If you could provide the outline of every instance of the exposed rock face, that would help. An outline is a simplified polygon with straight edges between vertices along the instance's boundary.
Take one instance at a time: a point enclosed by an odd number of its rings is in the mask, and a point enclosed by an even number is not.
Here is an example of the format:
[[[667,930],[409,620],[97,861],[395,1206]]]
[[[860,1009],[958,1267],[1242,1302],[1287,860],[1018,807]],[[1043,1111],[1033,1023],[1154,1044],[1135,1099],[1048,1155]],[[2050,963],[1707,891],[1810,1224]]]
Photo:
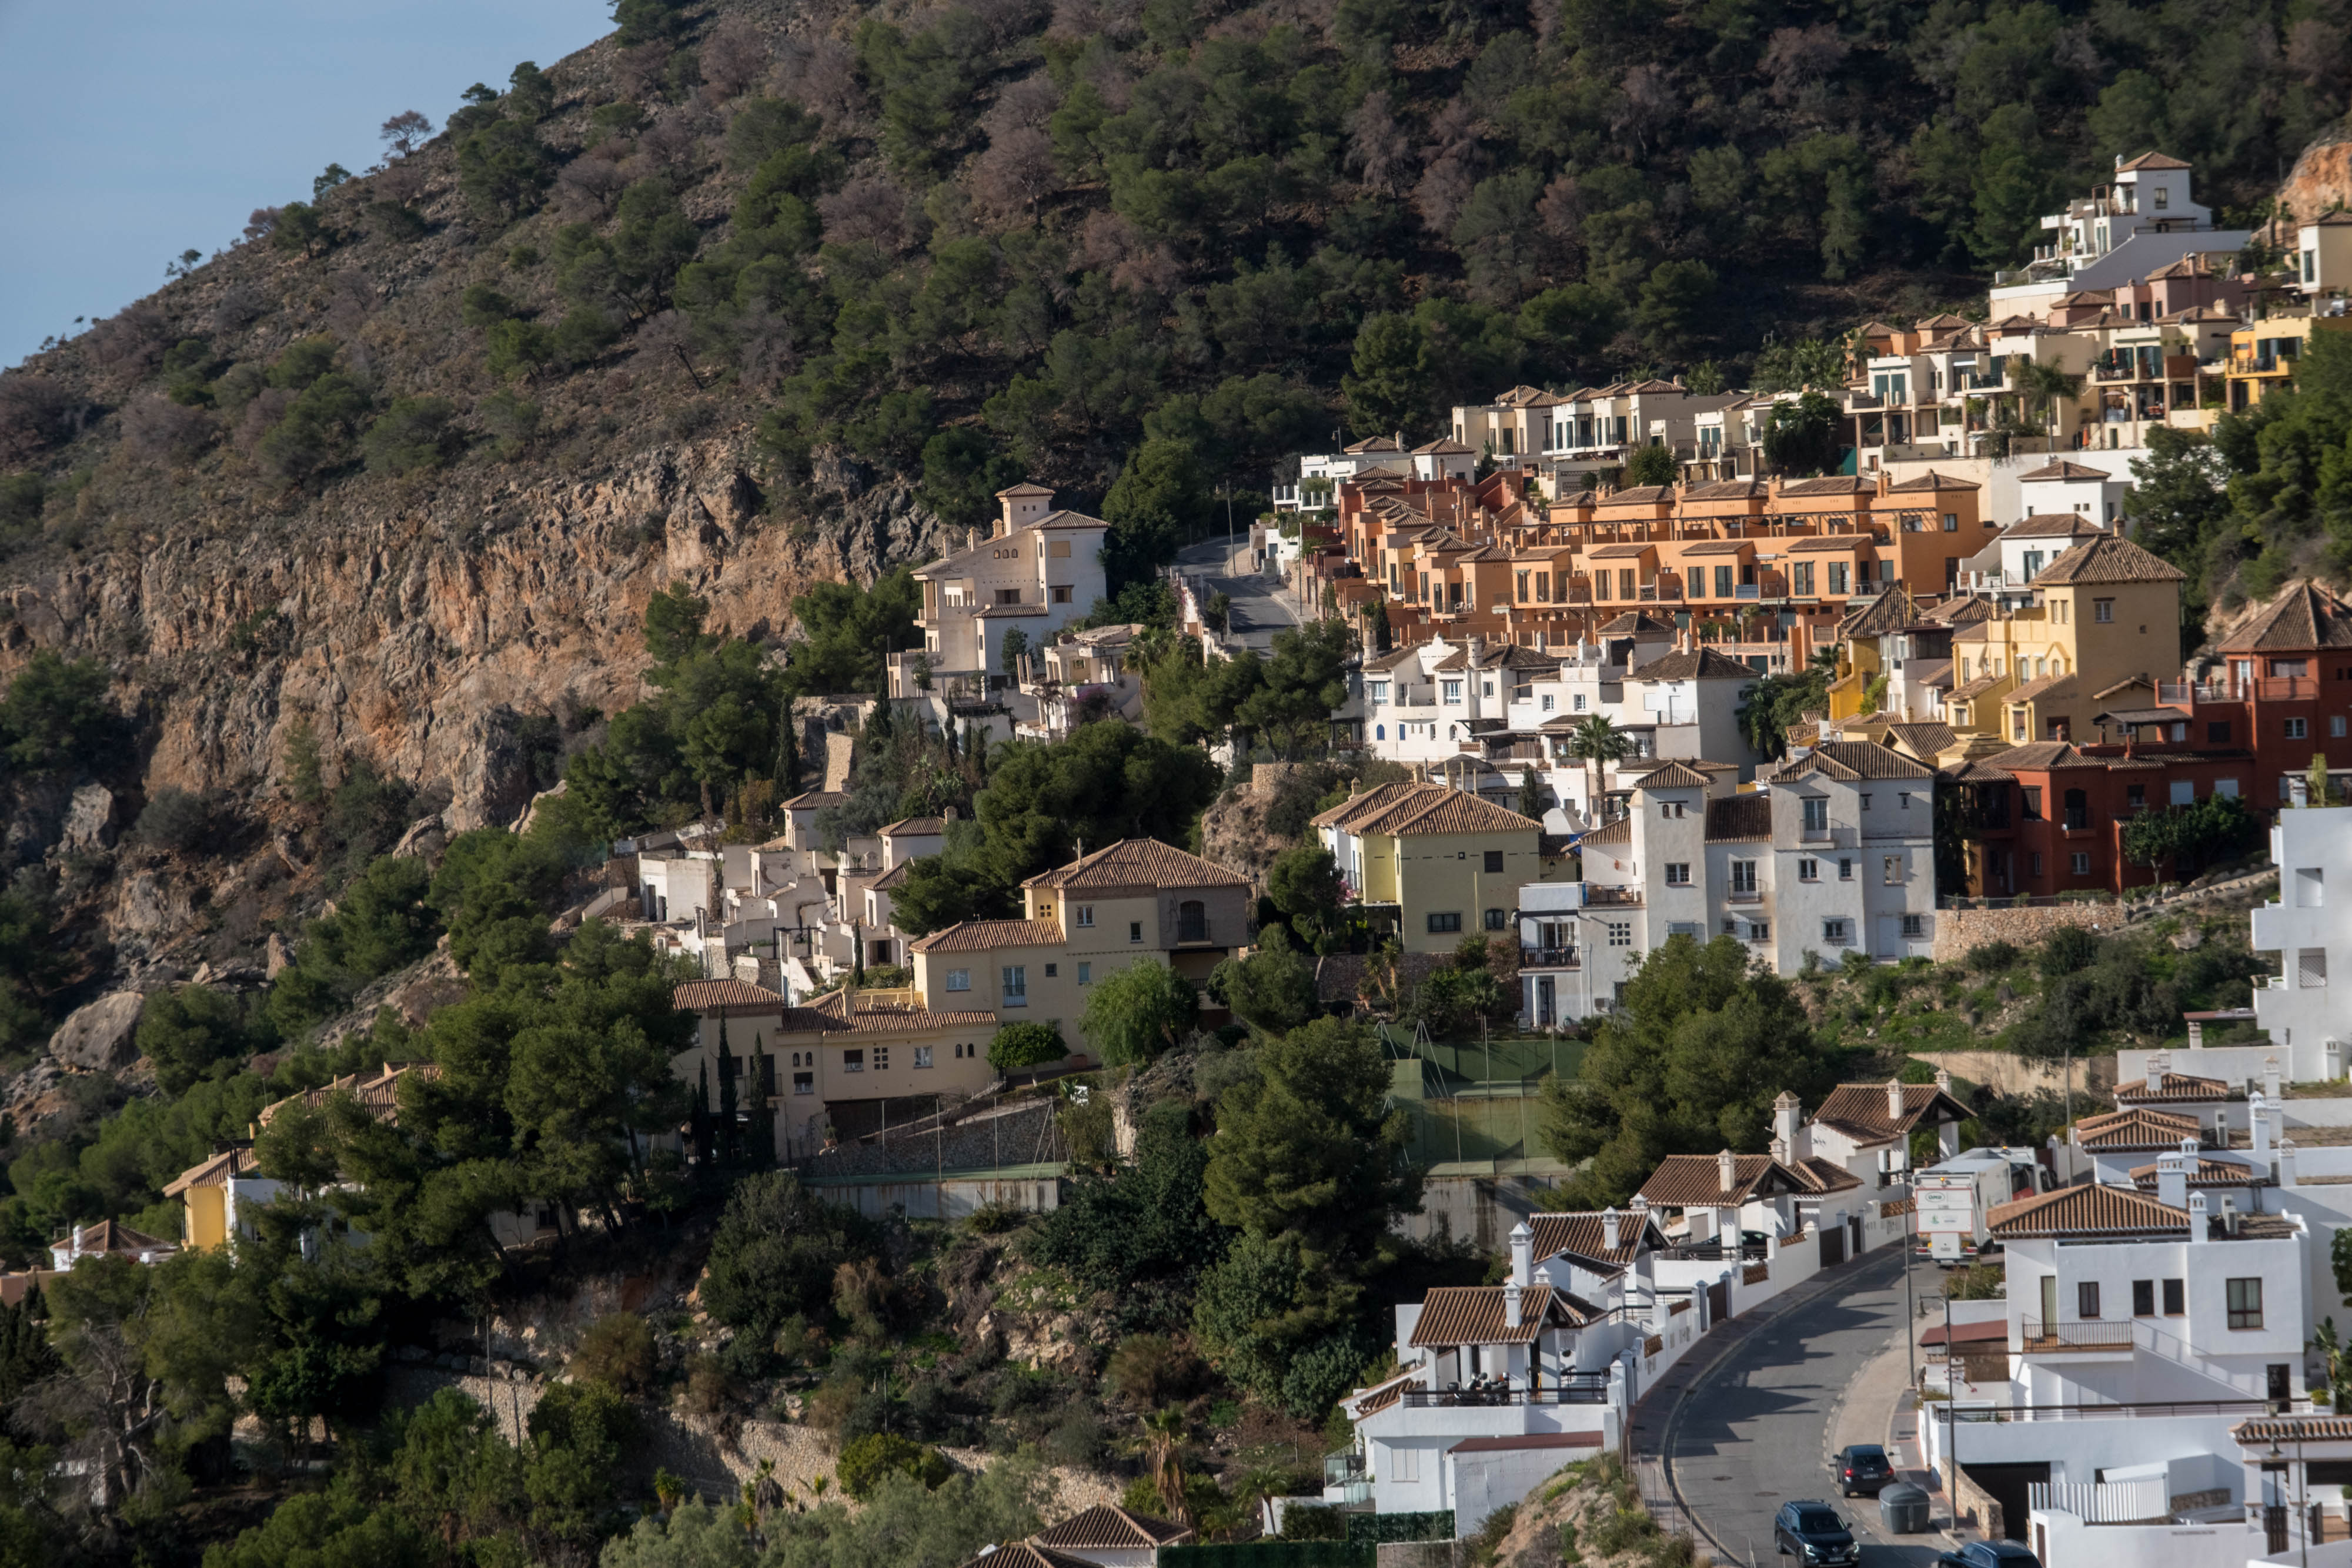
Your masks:
[[[2277,194],[2282,208],[2298,224],[2310,221],[2335,208],[2352,206],[2352,131],[2338,126],[2303,151]]]
[[[64,1067],[84,1071],[111,1071],[129,1065],[138,1055],[133,1039],[145,998],[136,991],[121,991],[103,997],[74,1011],[50,1038],[49,1055]]]
[[[533,800],[530,728],[591,707],[610,716],[647,695],[640,620],[649,596],[678,580],[711,601],[711,630],[782,643],[793,595],[814,580],[872,576],[942,552],[945,531],[903,484],[866,490],[811,518],[766,514],[738,431],[721,438],[640,453],[601,479],[576,482],[545,468],[461,469],[396,506],[381,491],[330,492],[298,516],[140,536],[124,532],[81,556],[26,559],[0,587],[0,681],[39,648],[104,657],[125,679],[120,700],[155,721],[142,789],[232,789],[266,815],[280,801],[289,729],[307,718],[328,758],[359,757],[450,801],[439,821],[404,841],[404,850],[436,861],[444,834],[518,821]],[[125,868],[96,904],[105,936],[123,956],[171,947],[215,891],[182,874]],[[58,846],[86,853],[112,844],[121,807],[108,789],[93,784],[71,794],[23,791],[0,851],[20,863]],[[305,844],[278,827],[278,855],[299,878],[310,864]]]

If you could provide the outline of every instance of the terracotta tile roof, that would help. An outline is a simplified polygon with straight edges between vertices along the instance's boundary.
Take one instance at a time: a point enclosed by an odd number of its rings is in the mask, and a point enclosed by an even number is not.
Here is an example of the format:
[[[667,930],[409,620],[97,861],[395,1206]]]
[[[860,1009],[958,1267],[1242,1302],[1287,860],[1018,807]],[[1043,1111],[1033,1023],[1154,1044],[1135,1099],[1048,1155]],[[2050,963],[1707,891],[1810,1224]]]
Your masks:
[[[1612,1249],[1606,1245],[1606,1220],[1601,1212],[1539,1213],[1530,1216],[1528,1222],[1533,1236],[1533,1257],[1538,1263],[1564,1253],[1584,1261],[1620,1269],[1632,1263],[1642,1251],[1663,1249],[1668,1241],[1655,1219],[1630,1208],[1619,1212],[1619,1245]]]
[[[1020,946],[1058,946],[1063,938],[1058,922],[1045,919],[964,920],[911,943],[911,950],[919,953],[948,953],[976,952]]]
[[[687,981],[676,986],[673,994],[673,1006],[684,1011],[707,1012],[721,1008],[732,1010],[782,1011],[790,1005],[786,996],[734,977]]]
[[[2126,1235],[2189,1230],[2188,1211],[2170,1207],[2133,1190],[2093,1184],[2029,1197],[1991,1207],[1985,1218],[1991,1235],[2003,1239],[2101,1235]]]
[[[1539,832],[1542,824],[1466,791],[1438,785],[1420,785],[1413,795],[1398,800],[1381,815],[1351,830],[1359,832],[1411,835],[1515,831]]]
[[[1809,497],[1854,494],[1874,492],[1875,487],[1873,482],[1856,476],[1833,476],[1799,481],[1782,486],[1780,496]]]
[[[2231,1437],[2243,1448],[2264,1448],[2274,1443],[2319,1442],[2352,1440],[2352,1416],[2315,1415],[2249,1418],[2231,1429]]]
[[[1840,638],[1872,637],[1899,633],[1914,623],[1916,618],[1913,601],[1907,591],[1898,585],[1894,591],[1878,595],[1850,609],[1837,629]]]
[[[1812,1190],[1806,1177],[1767,1155],[1735,1155],[1733,1184],[1728,1189],[1722,1184],[1719,1155],[1681,1155],[1665,1156],[1638,1193],[1653,1208],[1732,1207],[1752,1197]]]
[[[1587,559],[1600,560],[1633,559],[1655,552],[1657,541],[1616,543],[1603,546],[1587,552]]]
[[[1921,759],[1932,758],[1958,743],[1957,734],[1949,725],[1940,722],[1892,723],[1888,727],[1888,737],[1900,743]]]
[[[2099,768],[2107,765],[2105,759],[2085,757],[2066,742],[2046,741],[2018,746],[1983,759],[1998,768],[2013,773],[2021,771],[2052,771],[2076,768]]]
[[[2017,704],[2038,700],[2059,691],[2062,686],[2071,686],[2074,677],[2070,674],[2059,674],[2038,677],[2017,687],[2003,699],[2005,703]]]
[[[1770,838],[1770,803],[1769,796],[1759,791],[1711,800],[1707,802],[1704,841],[1709,843],[1766,841]]]
[[[869,884],[870,888],[877,891],[894,892],[907,884],[910,869],[915,862],[914,859],[901,860],[887,872]]]
[[[242,1145],[216,1154],[187,1170],[161,1190],[163,1197],[176,1197],[192,1187],[225,1186],[231,1179],[253,1174],[257,1168],[257,1160],[250,1145]]]
[[[961,1564],[959,1568],[1097,1568],[1092,1560],[1038,1545],[1029,1540],[1006,1543]]]
[[[1908,1134],[1924,1124],[1965,1120],[1972,1114],[1966,1106],[1934,1084],[1901,1084],[1903,1110],[1899,1116],[1891,1111],[1886,1082],[1838,1084],[1813,1113],[1813,1122],[1828,1124],[1862,1143],[1883,1143]]]
[[[1807,1177],[1811,1190],[1822,1194],[1860,1188],[1862,1181],[1844,1166],[1822,1156],[1807,1156],[1794,1163],[1800,1174]]]
[[[1769,483],[1761,477],[1752,476],[1748,478],[1719,481],[1696,486],[1685,492],[1685,500],[1718,500],[1759,497],[1769,494]]]
[[[1787,549],[1791,553],[1829,553],[1853,550],[1874,545],[1878,541],[1867,534],[1832,534],[1798,538],[1789,543]]]
[[[1021,885],[1106,893],[1124,889],[1185,888],[1250,885],[1249,878],[1209,861],[1149,838],[1126,839],[1027,880]]]
[[[2188,171],[2193,168],[2191,164],[2155,151],[2150,151],[2118,165],[2117,172],[2151,171]]]
[[[1819,741],[1805,757],[1798,758],[1773,773],[1775,780],[1803,777],[1814,773],[1842,781],[1923,779],[1934,778],[1936,769],[1872,741]]]
[[[1472,455],[1472,448],[1448,438],[1440,438],[1412,449],[1412,455]]]
[[[1595,633],[1598,638],[1620,638],[1652,634],[1671,635],[1675,628],[1643,612],[1626,612],[1603,623]]]
[[[2076,514],[2062,512],[2053,514],[2030,514],[2002,531],[2003,538],[2086,537],[2102,534],[2103,530],[2087,518]]]
[[[2014,781],[2014,775],[1980,760],[1971,759],[1955,768],[1944,770],[1942,776],[1957,783],[1985,784]]]
[[[1470,1344],[1528,1343],[1534,1342],[1549,1321],[1580,1322],[1590,1314],[1576,1311],[1568,1294],[1547,1285],[1534,1285],[1522,1291],[1520,1324],[1514,1328],[1507,1325],[1503,1286],[1436,1288],[1429,1291],[1409,1343],[1412,1346],[1447,1347]]]
[[[1700,789],[1707,787],[1710,781],[1706,776],[1679,762],[1670,761],[1635,781],[1633,788],[1640,789]]]
[[[835,991],[821,998],[795,1013],[814,1015],[827,1032],[871,1035],[981,1029],[993,1030],[999,1020],[992,1011],[972,1009],[942,1011],[891,1005],[874,1005],[861,992],[856,1011],[845,1016],[845,992]]]
[[[2218,1103],[2232,1099],[2234,1092],[2230,1084],[2223,1080],[2167,1072],[2162,1075],[2160,1090],[2151,1092],[2144,1078],[2118,1084],[2114,1095],[2120,1105],[2146,1103]]]
[[[2196,1116],[2160,1112],[2141,1106],[2078,1120],[2074,1129],[2075,1139],[2082,1147],[2094,1152],[2177,1151],[2183,1137],[2196,1138],[2200,1131]]]
[[[1998,618],[1999,611],[1990,599],[1979,595],[1962,595],[1947,601],[1927,611],[1926,615],[1929,620],[1954,626],[1980,623]]]
[[[77,1228],[72,1232],[73,1250],[81,1255],[113,1253],[134,1255],[145,1253],[178,1251],[179,1243],[152,1237],[135,1230],[117,1220],[110,1219]]]
[[[1673,486],[1656,485],[1626,487],[1602,497],[1600,501],[1602,506],[1634,505],[1655,505],[1673,501],[1675,497]]]
[[[2188,1174],[2188,1186],[2241,1186],[2269,1179],[2248,1166],[2200,1157]],[[2159,1169],[2158,1163],[2131,1168],[2128,1174],[2137,1188],[2146,1194],[2158,1190]]]
[[[2218,644],[2221,653],[2293,651],[2352,648],[2352,606],[2313,582],[2304,581],[2295,584]]]
[[[1890,487],[1890,493],[1976,490],[1982,486],[1974,482],[1930,471],[1923,476],[1893,484]]]
[[[1628,672],[1628,679],[1644,680],[1740,679],[1752,681],[1759,678],[1759,673],[1749,666],[1706,647],[1669,653]]]
[[[1578,839],[1580,845],[1602,846],[1632,842],[1632,819],[1628,816],[1619,818],[1599,828],[1585,832]]]
[[[1352,831],[1357,824],[1379,815],[1423,785],[1408,781],[1382,784],[1328,809],[1311,819],[1310,826],[1335,826]]]
[[[2035,578],[2035,586],[2073,585],[2091,586],[2124,582],[2186,581],[2186,574],[2132,541],[2116,535],[2104,535],[2065,550]]]
[[[1108,1504],[1097,1504],[1065,1521],[1031,1536],[1032,1542],[1052,1549],[1070,1551],[1151,1548],[1192,1540],[1196,1532],[1190,1527]]]
[[[1680,553],[1686,556],[1738,555],[1754,549],[1754,540],[1720,539],[1701,541],[1685,546]]]
[[[437,1079],[442,1070],[437,1064],[425,1061],[387,1065],[373,1073],[345,1075],[327,1084],[272,1103],[262,1110],[257,1120],[266,1126],[283,1107],[299,1101],[316,1108],[336,1094],[346,1094],[373,1117],[396,1126],[398,1081],[414,1073],[421,1082]]]
[[[847,792],[838,791],[811,790],[782,802],[782,809],[818,809],[844,805],[849,799]]]
[[[945,828],[944,820],[938,817],[909,817],[884,826],[877,831],[879,836],[932,836],[943,834]]]

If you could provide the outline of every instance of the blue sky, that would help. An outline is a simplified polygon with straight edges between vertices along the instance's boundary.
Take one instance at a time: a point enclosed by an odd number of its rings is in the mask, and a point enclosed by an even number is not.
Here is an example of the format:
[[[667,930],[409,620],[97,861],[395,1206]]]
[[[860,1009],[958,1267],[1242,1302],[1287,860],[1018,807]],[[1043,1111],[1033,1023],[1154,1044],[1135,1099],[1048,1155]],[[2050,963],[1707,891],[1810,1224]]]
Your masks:
[[[70,332],[75,316],[109,315],[163,284],[166,261],[193,246],[209,255],[236,237],[253,207],[309,197],[311,179],[331,161],[357,172],[379,160],[378,127],[389,115],[415,107],[439,123],[477,79],[499,87],[519,59],[547,65],[610,31],[609,0],[409,0],[396,6],[370,0],[230,0],[223,5],[117,0],[75,5],[0,0],[0,369],[16,363],[50,334]]]

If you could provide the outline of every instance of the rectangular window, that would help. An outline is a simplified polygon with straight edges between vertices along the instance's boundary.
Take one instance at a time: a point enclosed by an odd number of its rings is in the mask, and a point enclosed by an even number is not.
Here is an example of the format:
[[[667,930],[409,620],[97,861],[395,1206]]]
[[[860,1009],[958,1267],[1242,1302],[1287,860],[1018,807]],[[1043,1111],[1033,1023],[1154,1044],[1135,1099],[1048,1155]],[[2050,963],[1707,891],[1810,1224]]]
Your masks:
[[[814,1072],[801,1071],[793,1074],[793,1091],[795,1095],[813,1095],[814,1091]]]
[[[2023,798],[2023,816],[2026,821],[2042,821],[2042,790],[2041,787],[2024,787],[2021,791]]]
[[[1130,922],[1130,931],[1129,939],[1131,944],[1140,944],[1143,939],[1143,933],[1141,922]]]
[[[1635,569],[1627,568],[1619,570],[1620,592],[1618,598],[1624,600],[1633,600],[1636,593],[1636,580],[1637,574]]]
[[[2162,1312],[2165,1316],[2185,1316],[2185,1279],[2167,1279],[2162,1281]]]
[[[1002,971],[1003,1004],[1008,1007],[1026,1006],[1026,977],[1024,966],[1005,966]]]
[[[2077,1290],[2077,1317],[2084,1321],[2097,1321],[2100,1316],[2100,1287],[2097,1281],[2078,1281]]]
[[[1822,938],[1825,944],[1832,946],[1845,946],[1851,943],[1851,923],[1843,919],[1824,919],[1822,925]]]
[[[1049,978],[1057,977],[1057,972],[1058,967],[1056,963],[1047,963],[1045,967],[1045,977]]]
[[[2073,852],[2070,857],[2070,871],[2073,875],[2082,876],[2090,874],[2092,869],[2090,854],[2086,852]]]
[[[946,989],[950,992],[962,991],[969,991],[971,988],[971,972],[967,969],[950,969],[946,976]]]
[[[1905,940],[1921,940],[1927,938],[1927,917],[1923,915],[1906,915],[1902,917],[1902,934]]]
[[[1458,680],[1448,680],[1442,683],[1444,702],[1450,705],[1458,705],[1462,700],[1463,683]]]
[[[2153,1316],[2156,1312],[2155,1281],[2135,1281],[2132,1284],[2133,1305],[2132,1309],[2134,1317]]]
[[[1690,883],[1690,869],[1687,862],[1667,862],[1664,867],[1665,883],[1670,886],[1687,886]]]
[[[2038,876],[2042,873],[2044,867],[2044,856],[2041,852],[2035,852],[2030,855],[2030,868],[2032,874]]]
[[[1734,568],[1727,564],[1718,564],[1714,568],[1715,598],[1727,600],[1733,597],[1734,582]]]
[[[1751,894],[1757,892],[1757,862],[1750,860],[1734,860],[1729,862],[1730,873],[1730,891],[1736,894]]]
[[[1578,694],[1573,697],[1572,711],[1578,713],[1584,713],[1587,709],[1587,696],[1583,694]]]
[[[1828,826],[1827,799],[1817,797],[1809,797],[1802,800],[1802,826],[1805,831],[1825,831]]]
[[[1898,855],[1883,856],[1883,883],[1886,885],[1900,885],[1904,880],[1903,859]]]
[[[1866,811],[1871,810],[1872,797],[1869,793],[1860,793],[1860,810]]]
[[[2336,715],[2329,717],[2328,731],[2330,737],[2339,738],[2347,737],[2347,727],[2346,716]]]
[[[1082,928],[1091,928],[1095,923],[1095,914],[1093,905],[1078,905],[1076,911],[1076,925]]]
[[[1796,864],[1800,882],[1811,883],[1819,881],[1819,865],[1817,860],[1811,858],[1801,858]]]
[[[2231,1330],[2261,1330],[2263,1326],[2263,1281],[2259,1278],[2227,1279],[2225,1285],[2227,1327]]]
[[[1853,876],[1853,861],[1849,858],[1840,858],[1839,862],[1839,877],[1841,881],[1852,881]]]
[[[1501,873],[1504,869],[1504,852],[1497,850],[1484,851],[1483,866],[1484,872],[1487,873]]]
[[[873,1051],[874,1067],[877,1071],[884,1071],[889,1069],[888,1048],[877,1046]]]
[[[2094,600],[2095,623],[2111,623],[2114,618],[2113,613],[2114,602],[2112,599],[2102,598]]]
[[[843,1051],[843,1069],[845,1072],[862,1073],[865,1070],[865,1054],[863,1049],[849,1049]]]
[[[2325,947],[2307,947],[2297,950],[2297,988],[2324,988],[2327,986],[2326,955]]]
[[[1809,598],[1814,595],[1814,564],[1810,562],[1801,562],[1793,565],[1790,573],[1791,592],[1795,597]]]
[[[2168,783],[2168,800],[2170,805],[2180,806],[2193,804],[2193,780],[2173,780]]]
[[[1632,925],[1630,922],[1611,922],[1607,924],[1607,945],[1613,948],[1629,947],[1632,942]]]
[[[1061,604],[1072,603],[1072,590],[1070,586],[1056,585],[1050,588],[1051,602]]]
[[[1539,698],[1540,711],[1548,713],[1552,712],[1555,706],[1555,696],[1550,694],[1545,694]]]
[[[2284,720],[2284,737],[2289,739],[2302,739],[2306,737],[2307,723],[2304,717],[2291,717]]]
[[[1500,931],[1507,928],[1507,911],[1501,908],[1489,908],[1484,911],[1484,925],[1487,931]]]
[[[2209,743],[2228,743],[2231,738],[2231,727],[2229,721],[2209,721],[2207,725]]]
[[[1846,562],[1829,562],[1827,566],[1828,593],[1832,596],[1844,595],[1848,591],[1849,569]]]
[[[918,1070],[927,1070],[934,1067],[934,1046],[917,1046],[913,1048],[913,1067]]]
[[[1958,530],[1958,518],[1957,513],[1948,512],[1942,514],[1943,531],[1955,532]]]
[[[1705,597],[1705,568],[1697,566],[1687,568],[1687,597],[1697,599]]]
[[[1390,1458],[1389,1472],[1391,1482],[1416,1484],[1421,1480],[1420,1451],[1416,1447],[1398,1446],[1389,1449]]]
[[[1433,912],[1427,915],[1427,931],[1432,934],[1448,934],[1460,932],[1462,928],[1462,915],[1457,912],[1442,913]]]
[[[1091,981],[1091,963],[1083,961],[1077,964],[1076,981],[1081,986],[1090,985]]]

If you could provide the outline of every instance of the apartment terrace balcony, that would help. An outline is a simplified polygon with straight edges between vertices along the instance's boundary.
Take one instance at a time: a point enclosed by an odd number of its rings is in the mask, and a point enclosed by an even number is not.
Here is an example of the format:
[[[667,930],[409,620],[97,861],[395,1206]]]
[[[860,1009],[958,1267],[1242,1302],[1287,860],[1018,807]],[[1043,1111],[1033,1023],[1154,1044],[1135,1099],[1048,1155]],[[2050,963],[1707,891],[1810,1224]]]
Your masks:
[[[1484,1406],[1502,1407],[1606,1404],[1609,1376],[1607,1373],[1574,1373],[1560,1375],[1558,1386],[1531,1389],[1509,1386],[1451,1387],[1444,1389],[1406,1389],[1400,1402],[1408,1409],[1451,1408]]]
[[[1643,889],[1632,886],[1602,886],[1586,883],[1585,904],[1590,907],[1639,907],[1643,902]]]
[[[2133,1324],[2127,1321],[2095,1321],[2046,1323],[2035,1319],[2021,1320],[2019,1349],[2027,1354],[2120,1351],[2129,1353],[2133,1344]]]
[[[2158,704],[2167,706],[2257,701],[2315,701],[2321,695],[2320,683],[2312,677],[2266,676],[2231,682],[2182,683],[2158,683]]]
[[[1764,902],[1764,894],[1759,890],[1733,890],[1724,895],[1724,903],[1732,905],[1759,905]]]
[[[1540,947],[1522,945],[1520,969],[1580,971],[1583,967],[1581,949],[1574,946],[1561,947]]]

